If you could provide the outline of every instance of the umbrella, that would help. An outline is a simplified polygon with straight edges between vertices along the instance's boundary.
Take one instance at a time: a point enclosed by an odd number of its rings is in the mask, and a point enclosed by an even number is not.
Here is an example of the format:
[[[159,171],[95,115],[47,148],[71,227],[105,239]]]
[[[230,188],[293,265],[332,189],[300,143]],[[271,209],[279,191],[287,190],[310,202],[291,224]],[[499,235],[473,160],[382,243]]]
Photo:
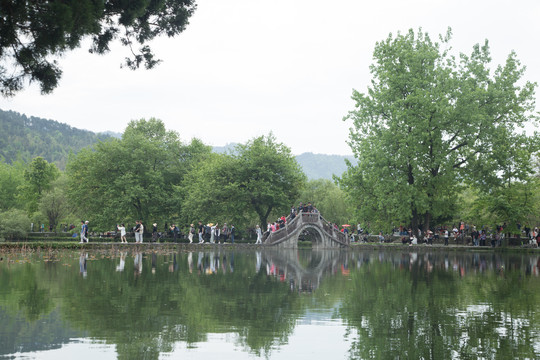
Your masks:
[[[347,224],[343,224],[342,227],[348,227],[352,225]]]

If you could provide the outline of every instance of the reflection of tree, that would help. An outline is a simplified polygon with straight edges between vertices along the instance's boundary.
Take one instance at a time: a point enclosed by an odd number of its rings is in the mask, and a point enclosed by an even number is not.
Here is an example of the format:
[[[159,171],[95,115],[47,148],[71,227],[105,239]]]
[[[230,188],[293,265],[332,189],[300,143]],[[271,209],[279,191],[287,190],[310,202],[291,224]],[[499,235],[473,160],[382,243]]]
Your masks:
[[[423,261],[414,261],[409,268],[396,269],[396,263],[371,261],[352,274],[354,286],[343,303],[340,313],[351,328],[357,331],[358,339],[353,344],[350,351],[350,358],[461,358],[483,357],[488,358],[499,358],[534,357],[535,330],[530,327],[533,322],[534,299],[527,283],[516,278],[503,276],[497,271],[461,279],[462,271],[450,272],[439,266],[445,262],[425,254]],[[511,302],[510,297],[516,298]]]
[[[135,272],[134,252],[125,257],[125,271],[117,271],[119,258],[109,253],[88,253],[86,279],[79,275],[79,253],[65,253],[54,262],[18,264],[6,271],[6,262],[0,264],[0,289],[11,289],[0,293],[0,353],[12,353],[17,346],[30,349],[28,339],[36,338],[35,349],[45,349],[67,340],[69,334],[81,334],[115,344],[120,359],[146,358],[155,359],[162,353],[171,352],[176,342],[185,342],[188,347],[204,341],[210,333],[238,333],[238,345],[258,355],[269,355],[273,348],[287,342],[299,318],[315,310],[334,309],[336,318],[341,318],[348,325],[350,337],[357,335],[350,349],[350,358],[471,358],[477,356],[487,358],[537,358],[539,314],[535,309],[540,302],[540,284],[538,279],[527,275],[535,272],[538,260],[523,256],[503,256],[488,254],[403,253],[395,252],[320,252],[276,253],[263,250],[259,261],[263,264],[256,272],[257,252],[200,252],[200,268],[196,266],[199,255],[191,256],[192,273],[188,253],[171,254],[156,252],[140,257],[143,272]],[[314,272],[320,275],[319,285],[309,296],[290,289],[290,279],[295,271],[306,276]],[[282,268],[288,265],[286,282],[265,273],[266,263],[269,259]],[[61,330],[60,317],[67,327],[77,330]],[[206,271],[212,265],[214,271]]]
[[[13,266],[7,271],[3,271],[0,267],[0,289],[9,289],[9,291],[0,291],[0,354],[11,354],[18,352],[34,351],[58,348],[71,337],[78,335],[61,321],[57,311],[52,311],[56,306],[54,294],[58,292],[55,284],[49,281],[48,275],[55,270],[54,265],[41,268],[35,264],[26,263],[19,266]]]
[[[71,338],[82,335],[73,331],[62,321],[58,312],[54,311],[47,315],[43,315],[39,321],[29,321],[24,317],[7,311],[0,307],[0,356],[9,354],[39,351],[59,348]]]
[[[28,264],[26,264],[17,281],[11,285],[15,287],[14,291],[19,294],[19,298],[18,302],[19,308],[26,317],[28,321],[36,321],[42,314],[46,314],[50,312],[54,306],[50,298],[49,290],[39,286],[39,281],[36,277],[35,269]]]
[[[257,353],[261,351],[268,352],[276,341],[284,342],[294,327],[299,305],[295,295],[287,291],[287,286],[261,274],[247,278],[245,271],[217,273],[212,276],[199,276],[188,272],[187,254],[183,254],[179,264],[179,272],[169,273],[169,266],[155,266],[155,276],[149,271],[151,258],[143,258],[144,265],[142,273],[132,271],[116,272],[116,260],[90,262],[88,266],[88,277],[83,281],[74,277],[65,284],[63,290],[67,303],[62,308],[65,317],[75,328],[87,330],[90,336],[104,339],[117,345],[118,356],[122,359],[145,358],[158,358],[159,353],[171,351],[175,342],[182,341],[189,343],[204,341],[207,333],[238,332],[241,337],[240,341]],[[244,257],[239,262],[236,258],[233,266],[252,269],[251,259]],[[231,260],[222,254],[214,254],[227,264]],[[126,271],[133,262],[126,261]]]

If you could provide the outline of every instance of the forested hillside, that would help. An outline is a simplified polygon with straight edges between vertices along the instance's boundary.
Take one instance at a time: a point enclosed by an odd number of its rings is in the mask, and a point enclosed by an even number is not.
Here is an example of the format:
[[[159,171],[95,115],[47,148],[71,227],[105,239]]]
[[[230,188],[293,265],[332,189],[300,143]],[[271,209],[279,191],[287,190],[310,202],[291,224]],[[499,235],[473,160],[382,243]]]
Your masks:
[[[36,156],[41,156],[49,162],[54,162],[60,169],[64,168],[70,151],[76,152],[83,148],[110,137],[109,135],[97,134],[90,131],[74,128],[66,124],[31,116],[31,117],[12,111],[6,111],[0,110],[0,158],[6,162],[11,163],[18,159],[29,162]]]
[[[308,179],[312,180],[321,179],[333,180],[333,175],[340,176],[348,169],[344,160],[348,160],[356,166],[357,160],[352,156],[321,154],[316,154],[309,152],[294,156],[303,170]],[[238,144],[234,143],[230,143],[223,146],[213,146],[213,152],[222,153],[234,152],[234,148]]]
[[[49,162],[54,162],[60,169],[64,169],[70,151],[77,153],[80,149],[92,145],[98,141],[114,137],[120,138],[121,134],[109,132],[97,134],[90,131],[78,129],[59,122],[22,114],[12,111],[6,111],[0,110],[0,159],[9,164],[18,159],[28,162],[39,155]],[[332,179],[332,175],[340,176],[346,169],[345,158],[355,163],[353,156],[330,155],[324,154],[304,153],[295,157],[297,161],[309,179]],[[237,144],[231,143],[221,147],[215,146],[212,150],[217,153],[223,153],[234,150]]]

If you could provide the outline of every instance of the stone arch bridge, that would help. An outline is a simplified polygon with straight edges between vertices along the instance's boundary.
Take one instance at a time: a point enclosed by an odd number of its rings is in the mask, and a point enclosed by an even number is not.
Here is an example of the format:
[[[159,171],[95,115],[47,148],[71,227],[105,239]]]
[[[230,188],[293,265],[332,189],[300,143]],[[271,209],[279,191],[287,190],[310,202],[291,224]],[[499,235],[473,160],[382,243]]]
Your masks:
[[[312,245],[313,248],[337,248],[350,246],[350,238],[345,234],[336,229],[318,213],[307,213],[301,212],[293,219],[288,218],[284,227],[274,232],[266,232],[263,237],[263,244],[283,248],[298,248],[298,240],[301,235],[307,233],[311,235],[313,240]]]

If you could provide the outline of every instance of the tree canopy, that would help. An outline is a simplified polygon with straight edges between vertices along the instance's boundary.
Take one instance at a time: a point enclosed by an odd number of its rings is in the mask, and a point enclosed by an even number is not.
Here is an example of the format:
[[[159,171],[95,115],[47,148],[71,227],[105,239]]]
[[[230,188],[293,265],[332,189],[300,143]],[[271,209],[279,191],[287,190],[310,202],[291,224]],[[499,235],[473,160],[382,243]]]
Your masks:
[[[257,221],[264,229],[269,217],[287,214],[305,182],[305,176],[288,147],[276,141],[273,135],[256,137],[245,144],[237,145],[234,154],[230,155],[221,154],[213,156],[187,177],[184,183],[186,195],[184,208],[187,213],[186,218],[192,219],[197,216],[218,221],[233,221],[247,226],[252,220],[251,227]]]
[[[450,53],[451,29],[437,43],[420,30],[416,33],[412,30],[405,34],[389,35],[387,39],[376,44],[374,52],[374,64],[370,67],[373,78],[367,93],[353,92],[356,109],[350,112],[344,119],[352,121],[349,143],[359,162],[357,166],[350,166],[340,182],[354,200],[361,218],[389,226],[408,223],[415,229],[419,223],[428,228],[433,219],[441,220],[451,216],[461,186],[468,183],[480,187],[485,191],[506,182],[523,179],[529,172],[531,154],[539,148],[520,131],[525,122],[538,120],[533,114],[535,84],[521,80],[525,70],[513,52],[508,55],[505,64],[492,68],[488,42],[474,46],[471,55],[460,54],[458,58]]]
[[[78,214],[93,218],[96,225],[112,228],[119,222],[140,220],[149,221],[161,221],[179,213],[181,204],[174,196],[176,186],[182,182],[183,177],[197,157],[204,152],[199,143],[195,141],[190,145],[182,144],[176,132],[166,130],[162,121],[154,119],[146,120],[131,121],[120,140],[115,139],[97,144],[93,150],[87,149],[82,151],[69,162],[66,170],[68,177],[68,193],[73,203],[79,205]],[[206,146],[206,152],[210,153],[210,148]]]
[[[46,160],[41,157],[37,157],[32,160],[27,169],[24,170],[24,183],[19,188],[20,195],[26,204],[28,213],[31,214],[38,210],[38,204],[45,192],[51,189],[52,183],[60,176],[60,172],[55,164],[48,163]]]
[[[125,65],[134,70],[142,64],[149,69],[159,63],[147,43],[156,37],[162,35],[174,37],[183,31],[196,7],[194,0],[133,0],[129,1],[115,0],[102,1],[88,0],[66,1],[59,0],[45,1],[30,1],[9,0],[0,2],[0,93],[5,96],[11,96],[23,88],[26,80],[39,83],[42,93],[51,93],[57,85],[62,72],[55,58],[80,46],[82,40],[88,37],[92,39],[91,53],[103,54],[109,51],[111,42],[119,38],[122,44],[131,50],[132,56],[126,58]]]

